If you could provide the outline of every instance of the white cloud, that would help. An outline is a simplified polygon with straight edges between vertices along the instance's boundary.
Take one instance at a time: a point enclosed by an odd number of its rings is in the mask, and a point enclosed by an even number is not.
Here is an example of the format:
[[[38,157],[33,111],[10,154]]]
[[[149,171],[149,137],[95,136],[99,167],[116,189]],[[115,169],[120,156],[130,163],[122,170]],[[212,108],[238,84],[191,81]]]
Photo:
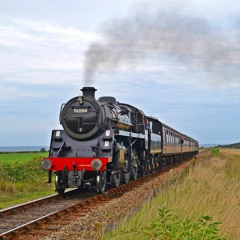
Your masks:
[[[28,46],[29,42],[31,45],[36,44],[41,44],[45,45],[47,43],[55,42],[69,44],[75,44],[74,47],[77,46],[85,45],[92,41],[101,39],[97,33],[89,32],[84,32],[76,28],[70,27],[63,27],[56,24],[52,22],[44,21],[34,21],[31,19],[13,19],[0,26],[0,43],[7,46],[24,47]]]
[[[91,41],[100,39],[98,34],[90,32],[84,32],[76,28],[70,27],[63,27],[51,22],[37,21],[22,19],[13,19],[0,25],[0,48],[1,52],[0,65],[0,74],[2,81],[19,81],[27,83],[52,83],[57,83],[64,80],[54,77],[52,78],[54,71],[56,77],[61,74],[57,72],[69,72],[69,78],[64,79],[67,83],[77,71],[79,76],[82,68],[82,62],[83,52]],[[63,74],[65,78],[67,74]]]

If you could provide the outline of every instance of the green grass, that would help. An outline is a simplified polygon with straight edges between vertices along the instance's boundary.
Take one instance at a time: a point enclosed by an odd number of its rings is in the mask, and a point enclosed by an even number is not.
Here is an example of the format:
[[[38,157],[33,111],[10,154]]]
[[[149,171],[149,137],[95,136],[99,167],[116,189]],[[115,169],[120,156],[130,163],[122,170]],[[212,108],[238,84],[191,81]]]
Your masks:
[[[147,202],[140,211],[133,216],[127,216],[119,223],[118,228],[111,232],[106,233],[102,239],[112,239],[116,240],[135,239],[169,239],[226,239],[233,240],[240,239],[240,231],[239,227],[240,217],[240,212],[239,208],[240,204],[240,150],[238,155],[223,153],[218,149],[214,149],[199,161],[189,172],[184,178],[182,176],[174,181],[174,184],[162,190],[159,196]],[[170,214],[165,222],[163,216],[159,218],[159,211],[167,211],[166,214]],[[206,225],[201,225],[201,218],[207,217]],[[197,230],[202,231],[204,237],[199,238]],[[162,238],[160,233],[165,234],[165,238]],[[195,230],[194,226],[198,226]]]
[[[46,171],[41,168],[41,163],[43,158],[49,155],[45,152],[37,152],[35,153],[14,153],[0,154],[0,170],[1,174],[0,177],[0,209],[8,207],[13,205],[18,204],[55,193],[54,190],[54,184],[47,184],[48,175],[47,171]]]
[[[14,190],[14,191],[6,193],[1,193],[0,200],[0,209],[6,208],[9,207],[34,200],[43,197],[51,195],[55,193],[54,188],[54,187],[51,183],[50,185],[39,181],[39,183],[37,187],[32,188],[27,185],[21,185],[21,187],[17,186],[12,186]],[[33,184],[37,184],[36,182]]]

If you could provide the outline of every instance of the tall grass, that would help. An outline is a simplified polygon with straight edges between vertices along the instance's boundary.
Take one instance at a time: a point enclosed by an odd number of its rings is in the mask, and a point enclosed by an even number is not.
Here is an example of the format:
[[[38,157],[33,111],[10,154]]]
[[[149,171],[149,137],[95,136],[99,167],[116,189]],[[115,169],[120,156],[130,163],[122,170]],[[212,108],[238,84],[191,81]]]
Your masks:
[[[228,177],[228,178],[232,179],[236,179],[240,181],[240,156],[239,156],[235,154],[231,154],[230,156],[229,154],[228,161],[226,161],[226,166],[225,170]]]
[[[215,222],[222,222],[218,227],[221,238],[231,239],[235,240],[240,238],[240,227],[239,229],[240,216],[240,150],[237,154],[227,153],[215,149],[199,161],[195,166],[191,168],[187,176],[177,179],[174,184],[167,188],[163,189],[159,196],[155,198],[144,205],[140,212],[132,217],[127,216],[115,231],[106,234],[103,239],[130,239],[138,236],[138,239],[163,239],[156,236],[151,238],[143,234],[138,233],[143,232],[159,219],[158,209],[169,209],[178,221],[182,222],[189,221],[196,224],[202,216],[210,216],[213,222],[210,222],[210,226]],[[174,218],[167,224],[174,224]],[[178,239],[198,239],[196,238],[175,238]],[[220,239],[218,238],[209,238],[212,239]]]

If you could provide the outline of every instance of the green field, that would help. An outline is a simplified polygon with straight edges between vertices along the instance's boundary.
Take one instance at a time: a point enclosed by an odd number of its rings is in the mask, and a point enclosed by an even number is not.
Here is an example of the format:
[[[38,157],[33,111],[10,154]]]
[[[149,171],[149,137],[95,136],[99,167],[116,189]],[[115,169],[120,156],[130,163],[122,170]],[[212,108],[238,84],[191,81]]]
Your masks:
[[[31,152],[27,153],[25,152],[23,153],[1,153],[0,156],[0,165],[3,164],[9,164],[20,163],[24,163],[28,161],[30,161],[34,158],[41,158],[46,157],[48,156],[48,152]]]
[[[4,153],[0,154],[0,209],[8,207],[13,205],[22,203],[28,201],[55,193],[54,189],[54,185],[46,183],[48,176],[48,172],[41,168],[41,163],[43,158],[48,156],[48,152],[30,152],[28,153]]]

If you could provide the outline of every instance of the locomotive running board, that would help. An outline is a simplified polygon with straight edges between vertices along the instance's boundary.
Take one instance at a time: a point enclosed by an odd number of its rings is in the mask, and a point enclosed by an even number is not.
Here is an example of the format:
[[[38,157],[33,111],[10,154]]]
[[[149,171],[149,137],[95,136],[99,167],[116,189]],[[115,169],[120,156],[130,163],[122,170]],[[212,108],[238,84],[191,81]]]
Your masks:
[[[137,134],[139,133],[134,133],[121,130],[115,130],[114,135],[119,135],[128,137],[137,138],[145,139],[145,135],[144,135],[141,133]]]

